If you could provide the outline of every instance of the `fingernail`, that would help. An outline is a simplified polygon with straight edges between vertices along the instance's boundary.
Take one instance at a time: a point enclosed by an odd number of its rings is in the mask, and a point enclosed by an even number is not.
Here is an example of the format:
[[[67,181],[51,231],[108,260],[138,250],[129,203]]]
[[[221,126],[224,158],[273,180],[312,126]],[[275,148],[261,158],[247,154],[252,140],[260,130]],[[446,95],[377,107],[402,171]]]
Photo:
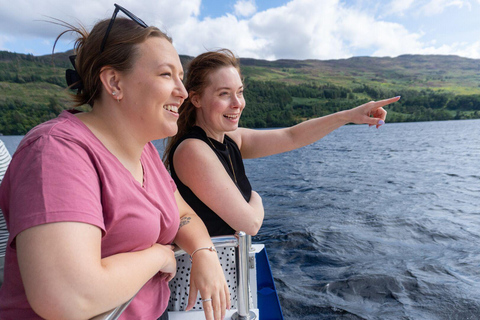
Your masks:
[[[394,98],[401,98],[401,96],[397,96]]]
[[[386,123],[382,120],[379,120],[378,123],[378,125],[382,125]]]

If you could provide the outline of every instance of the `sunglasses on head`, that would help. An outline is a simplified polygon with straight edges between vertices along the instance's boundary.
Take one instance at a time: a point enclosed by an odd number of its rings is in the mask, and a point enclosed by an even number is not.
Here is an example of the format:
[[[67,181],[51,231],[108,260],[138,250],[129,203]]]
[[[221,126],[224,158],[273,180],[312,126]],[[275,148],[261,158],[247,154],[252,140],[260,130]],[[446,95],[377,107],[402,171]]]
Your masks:
[[[107,29],[101,45],[100,52],[101,53],[104,51],[105,45],[109,34],[112,28],[114,22],[119,11],[121,11],[126,15],[132,20],[142,27],[147,28],[148,26],[145,22],[129,11],[121,6],[114,3],[115,9]]]
[[[116,17],[119,11],[121,11],[126,15],[132,20],[142,27],[146,28],[149,26],[145,22],[132,13],[121,6],[114,3],[115,9],[107,29],[101,45],[100,52],[101,53],[104,51],[105,45],[109,34],[111,30]],[[78,89],[77,95],[83,88],[83,84],[81,79],[77,72],[75,63],[76,55],[69,56],[70,61],[74,68],[75,69],[66,69],[66,81],[68,86],[72,89]]]

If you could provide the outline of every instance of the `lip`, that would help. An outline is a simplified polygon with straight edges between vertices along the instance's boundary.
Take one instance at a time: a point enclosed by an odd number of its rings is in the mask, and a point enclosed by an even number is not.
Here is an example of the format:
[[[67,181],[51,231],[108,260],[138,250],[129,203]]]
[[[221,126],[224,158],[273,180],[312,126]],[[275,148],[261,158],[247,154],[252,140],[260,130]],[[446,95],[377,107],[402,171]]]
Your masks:
[[[241,114],[239,113],[235,113],[237,114],[224,114],[223,117],[229,120],[234,121],[238,121],[240,117]]]
[[[167,104],[169,105],[164,105],[163,108],[165,111],[177,117],[179,117],[178,109],[178,105],[174,104]]]

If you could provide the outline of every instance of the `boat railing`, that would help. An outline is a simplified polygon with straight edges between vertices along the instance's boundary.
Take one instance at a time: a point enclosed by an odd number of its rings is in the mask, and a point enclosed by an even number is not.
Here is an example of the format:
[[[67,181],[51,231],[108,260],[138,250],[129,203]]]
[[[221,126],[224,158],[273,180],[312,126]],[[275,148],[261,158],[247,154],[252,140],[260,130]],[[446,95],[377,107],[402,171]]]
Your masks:
[[[237,312],[231,316],[233,320],[252,320],[257,318],[254,312],[250,310],[250,301],[249,276],[250,264],[249,254],[251,246],[251,237],[244,232],[241,231],[231,236],[222,236],[212,237],[211,239],[215,247],[222,248],[235,247],[238,251],[237,278]],[[90,319],[92,320],[117,320],[134,298],[133,296],[130,300],[112,310]],[[178,247],[175,251],[175,257],[177,257],[187,253]]]

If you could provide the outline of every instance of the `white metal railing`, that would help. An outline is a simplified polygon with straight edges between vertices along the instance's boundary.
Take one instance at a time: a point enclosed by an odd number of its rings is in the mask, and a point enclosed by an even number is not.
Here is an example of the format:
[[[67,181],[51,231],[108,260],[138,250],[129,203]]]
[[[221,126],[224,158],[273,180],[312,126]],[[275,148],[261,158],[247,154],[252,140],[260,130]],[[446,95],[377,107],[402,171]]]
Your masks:
[[[254,312],[250,310],[249,269],[250,271],[249,260],[249,253],[251,245],[251,237],[244,232],[241,231],[232,236],[222,236],[212,237],[211,239],[215,247],[225,247],[236,247],[238,251],[237,276],[237,311],[231,318],[235,320],[253,320],[257,318]],[[112,310],[91,318],[91,320],[117,320],[123,312],[134,298],[135,296],[128,301]],[[178,248],[174,250],[176,257],[187,253],[183,249]]]

